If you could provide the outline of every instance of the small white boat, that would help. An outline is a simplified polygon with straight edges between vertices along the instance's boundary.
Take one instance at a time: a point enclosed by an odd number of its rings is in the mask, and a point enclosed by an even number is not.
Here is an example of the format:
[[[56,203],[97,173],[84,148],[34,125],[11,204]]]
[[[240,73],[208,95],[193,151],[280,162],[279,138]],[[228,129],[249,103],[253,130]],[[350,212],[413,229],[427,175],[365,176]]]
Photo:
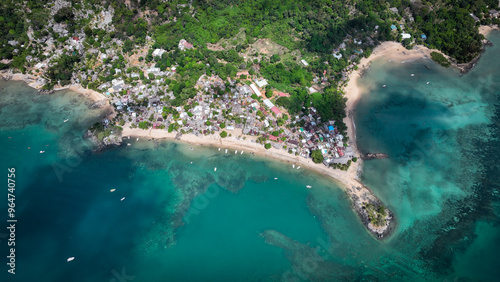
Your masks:
[[[310,185],[306,185],[306,188],[311,189],[313,187]]]
[[[138,141],[140,139],[138,138],[135,140]]]
[[[412,78],[414,75],[415,74],[411,74]]]
[[[130,146],[132,144],[128,143],[127,142],[127,146]]]
[[[123,199],[122,197],[120,201],[122,201],[126,198],[124,196]]]
[[[74,260],[76,258],[74,257],[69,257],[67,260],[67,262],[70,262]]]
[[[242,150],[240,154],[243,154],[245,152],[243,151]]]
[[[226,149],[225,152],[226,154],[228,151],[228,149]]]
[[[190,163],[192,164],[194,162],[191,161]]]
[[[293,163],[292,168],[295,168],[295,164],[294,165]]]
[[[64,122],[65,124],[68,120],[69,122],[69,119],[65,119]]]
[[[277,180],[279,178],[275,177],[274,180]]]
[[[218,148],[218,151],[220,151],[220,148]]]
[[[429,84],[429,82],[426,82],[426,84]]]
[[[384,84],[382,87],[385,88],[387,85]]]
[[[237,154],[237,150],[235,150],[235,154]]]
[[[40,155],[41,154],[45,153],[45,151],[40,151]]]
[[[111,191],[109,192],[113,192],[117,190],[114,188],[109,190]]]
[[[297,169],[300,169],[301,167],[302,166],[298,166]]]
[[[215,167],[214,170],[214,172],[217,171],[217,167]]]

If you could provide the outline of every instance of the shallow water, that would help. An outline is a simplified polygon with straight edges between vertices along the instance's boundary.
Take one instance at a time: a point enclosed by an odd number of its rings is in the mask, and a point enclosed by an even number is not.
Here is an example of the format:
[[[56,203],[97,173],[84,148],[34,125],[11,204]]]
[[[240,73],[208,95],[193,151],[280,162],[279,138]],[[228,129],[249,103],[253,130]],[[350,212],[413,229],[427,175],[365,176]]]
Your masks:
[[[389,159],[365,162],[363,180],[395,213],[398,220],[398,228],[388,243],[396,248],[404,248],[425,266],[426,271],[436,273],[438,277],[495,280],[500,273],[496,266],[494,253],[500,251],[498,220],[498,183],[499,166],[497,162],[500,157],[498,149],[499,127],[500,62],[497,56],[500,50],[500,36],[496,32],[491,38],[495,46],[488,49],[475,69],[462,77],[454,70],[442,68],[425,59],[404,63],[381,60],[375,62],[372,68],[360,82],[367,90],[356,109],[357,139],[360,150],[367,152],[382,152],[389,155]],[[485,252],[485,245],[491,249]]]
[[[498,160],[499,88],[497,57],[500,36],[496,33],[492,38],[496,46],[489,49],[475,70],[464,76],[426,61],[401,63],[377,61],[360,83],[371,92],[360,101],[355,117],[358,128],[358,144],[363,151],[388,153],[390,159],[366,161],[362,179],[395,213],[398,224],[391,238],[379,241],[370,236],[352,209],[346,195],[329,179],[310,171],[292,169],[289,165],[248,155],[225,154],[212,148],[165,142],[125,140],[132,144],[93,154],[90,144],[82,137],[87,127],[98,121],[102,110],[88,110],[89,102],[72,92],[61,92],[48,96],[39,96],[24,84],[16,82],[0,82],[0,164],[5,169],[13,165],[17,170],[16,207],[16,276],[9,275],[5,266],[0,276],[3,281],[230,281],[370,280],[440,280],[457,278],[490,281],[499,275],[494,258],[499,248]],[[6,233],[0,233],[0,254],[7,257]],[[0,206],[5,212],[8,206],[5,199]],[[71,263],[65,261],[71,256],[77,257]]]

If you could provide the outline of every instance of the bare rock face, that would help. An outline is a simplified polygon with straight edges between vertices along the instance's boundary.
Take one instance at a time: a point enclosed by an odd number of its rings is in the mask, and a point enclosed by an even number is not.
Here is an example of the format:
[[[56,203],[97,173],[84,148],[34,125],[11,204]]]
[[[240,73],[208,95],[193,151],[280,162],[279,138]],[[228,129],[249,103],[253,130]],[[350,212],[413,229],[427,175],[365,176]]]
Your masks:
[[[366,160],[377,159],[381,159],[388,158],[388,155],[381,153],[366,153],[368,154],[361,155],[361,159]]]

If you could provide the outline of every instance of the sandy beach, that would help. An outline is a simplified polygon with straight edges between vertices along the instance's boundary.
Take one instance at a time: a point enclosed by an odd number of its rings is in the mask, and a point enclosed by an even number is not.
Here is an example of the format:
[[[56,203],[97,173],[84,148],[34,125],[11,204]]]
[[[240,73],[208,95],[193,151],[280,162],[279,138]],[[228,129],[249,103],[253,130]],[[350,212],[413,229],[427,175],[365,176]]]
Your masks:
[[[403,61],[421,58],[430,58],[430,53],[438,50],[432,50],[420,45],[415,46],[412,50],[408,50],[399,43],[397,42],[388,41],[382,43],[374,49],[371,55],[367,58],[362,58],[357,66],[358,66],[358,70],[353,71],[349,76],[349,80],[344,90],[345,95],[348,99],[346,103],[346,114],[347,116],[344,121],[348,128],[348,134],[350,141],[356,141],[355,125],[351,115],[363,90],[358,84],[357,82],[364,70],[369,66],[372,61],[382,58],[384,58],[388,60]],[[355,152],[357,153],[356,142],[350,144],[355,148]]]
[[[109,101],[105,95],[96,91],[89,89],[84,88],[79,84],[73,84],[66,86],[57,88],[56,86],[53,91],[68,90],[81,94],[95,102],[100,104],[100,107],[107,107],[110,111],[109,118],[113,118],[116,114],[113,107],[109,103]],[[38,81],[40,79],[38,76],[26,74],[17,73],[13,74],[4,70],[3,72],[0,72],[0,78],[6,80],[19,81],[23,81],[27,83],[31,87],[39,91],[42,87]]]
[[[260,156],[273,158],[281,161],[306,167],[331,178],[340,183],[342,188],[361,197],[363,195],[363,191],[352,188],[363,186],[358,179],[362,169],[362,160],[358,158],[358,161],[352,163],[348,171],[344,171],[327,167],[322,164],[315,164],[309,157],[308,159],[290,154],[284,150],[272,148],[267,151],[262,144],[254,143],[256,137],[246,136],[246,140],[237,137],[239,136],[244,137],[239,129],[230,132],[232,137],[221,138],[218,134],[207,136],[196,136],[192,134],[185,134],[180,137],[180,141],[193,144],[243,150],[247,153],[253,153]],[[356,83],[363,69],[369,65],[372,61],[380,58],[384,58],[401,61],[426,57],[430,57],[431,50],[422,46],[418,46],[411,50],[406,50],[400,43],[392,42],[384,42],[374,50],[369,58],[363,58],[358,66],[358,70],[354,71],[350,74],[348,84],[344,89],[347,100],[346,110],[347,116],[344,120],[348,128],[349,143],[354,149],[355,155],[359,157],[359,153],[356,146],[355,127],[352,118],[351,113],[360,97],[362,90]],[[169,133],[165,130],[154,129],[144,130],[136,128],[132,129],[125,125],[122,135],[125,136],[173,140],[177,133]]]
[[[340,183],[344,187],[360,186],[360,183],[356,180],[356,166],[351,166],[348,172],[325,167],[323,164],[315,164],[312,159],[296,156],[281,149],[280,150],[273,148],[266,150],[262,144],[255,143],[256,138],[251,136],[246,136],[245,140],[237,137],[242,136],[241,129],[236,129],[233,131],[228,131],[233,137],[222,138],[217,134],[206,136],[196,136],[192,134],[186,134],[181,136],[179,141],[196,145],[219,147],[242,151],[246,154],[253,153],[260,156],[271,158],[305,168],[306,167],[327,176],[331,177]],[[170,133],[164,130],[148,129],[150,130],[134,129],[125,127],[121,136],[125,136],[160,139],[174,140],[176,135],[174,132]]]
[[[99,102],[107,100],[106,96],[103,94],[93,90],[84,88],[79,84],[72,84],[70,85],[57,88],[56,86],[53,90],[56,91],[69,89],[69,90],[82,94],[95,102]],[[27,83],[31,87],[37,90],[41,90],[41,85],[37,84],[37,80],[40,79],[38,76],[26,74],[16,73],[13,74],[7,71],[2,71],[4,72],[0,72],[0,77],[5,80],[19,81],[23,81]]]
[[[217,133],[209,136],[188,134],[181,135],[178,141],[199,145],[227,148],[245,152],[245,154],[252,153],[259,156],[273,158],[280,161],[310,169],[331,178],[339,184],[353,200],[354,206],[362,218],[366,217],[363,207],[364,203],[371,203],[378,201],[374,194],[359,181],[363,165],[363,161],[359,157],[360,155],[356,145],[356,129],[352,114],[361,95],[364,90],[358,84],[358,80],[361,76],[363,71],[368,67],[372,61],[382,58],[399,62],[424,58],[430,58],[431,52],[436,51],[421,45],[415,46],[412,50],[408,50],[397,42],[384,42],[373,50],[372,54],[367,58],[362,58],[356,69],[350,73],[347,84],[344,88],[344,92],[347,99],[346,106],[346,117],[343,122],[347,125],[347,131],[349,138],[349,145],[354,149],[354,155],[359,158],[357,162],[353,162],[347,171],[335,169],[314,163],[311,158],[305,158],[290,154],[285,150],[272,148],[268,150],[261,144],[255,143],[256,137],[242,135],[241,128],[227,132],[232,135],[222,139]],[[177,133],[169,133],[165,130],[155,129],[144,130],[136,128],[130,128],[128,122],[124,127],[122,137],[136,137],[174,140]],[[70,85],[67,89],[80,93],[96,102],[101,102],[112,109],[112,117],[115,113],[107,98],[101,93],[81,87],[81,85]],[[19,74],[4,73],[10,80],[25,80],[30,86],[39,89],[32,83],[36,83],[37,77]],[[364,222],[372,232],[382,236],[388,232],[390,221],[390,217],[386,227],[374,227],[369,223]],[[498,27],[481,26],[480,30],[481,34],[487,34]]]
[[[494,25],[481,25],[479,28],[479,33],[485,36],[487,36],[491,31],[496,30],[500,30],[500,28],[498,26]]]

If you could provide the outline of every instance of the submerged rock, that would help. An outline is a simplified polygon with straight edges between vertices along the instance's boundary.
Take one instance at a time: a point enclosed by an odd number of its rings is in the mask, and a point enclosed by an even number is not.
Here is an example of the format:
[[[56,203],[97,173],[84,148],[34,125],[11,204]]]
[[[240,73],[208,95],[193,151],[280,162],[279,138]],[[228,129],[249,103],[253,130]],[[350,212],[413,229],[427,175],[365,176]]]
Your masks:
[[[381,153],[366,153],[368,154],[363,154],[359,157],[361,157],[361,159],[366,160],[377,159],[381,159],[388,158],[388,155]]]
[[[320,246],[314,247],[306,245],[294,240],[275,230],[267,230],[259,235],[264,238],[266,243],[281,248],[292,265],[292,270],[284,273],[282,277],[282,281],[323,281],[348,280],[352,280],[356,274],[353,268],[338,263],[333,261],[333,257],[328,254],[322,255],[318,253]]]

